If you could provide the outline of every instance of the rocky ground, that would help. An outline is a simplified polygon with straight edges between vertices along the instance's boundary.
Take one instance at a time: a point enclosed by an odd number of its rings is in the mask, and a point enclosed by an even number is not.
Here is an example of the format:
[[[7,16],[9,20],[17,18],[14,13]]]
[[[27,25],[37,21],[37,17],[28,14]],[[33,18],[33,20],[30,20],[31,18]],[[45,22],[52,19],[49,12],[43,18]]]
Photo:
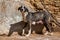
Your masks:
[[[60,40],[60,32],[53,32],[55,33],[51,36],[47,35],[36,34],[32,34],[28,37],[23,36],[19,36],[17,33],[14,33],[9,37],[5,35],[4,36],[0,36],[0,40]]]

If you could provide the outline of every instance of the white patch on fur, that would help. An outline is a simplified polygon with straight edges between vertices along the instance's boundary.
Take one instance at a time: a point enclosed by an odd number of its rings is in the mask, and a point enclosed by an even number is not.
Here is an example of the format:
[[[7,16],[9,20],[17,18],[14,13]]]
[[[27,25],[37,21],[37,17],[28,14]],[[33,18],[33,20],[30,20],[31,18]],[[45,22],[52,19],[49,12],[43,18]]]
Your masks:
[[[31,28],[26,36],[28,36],[26,37],[30,36],[31,32]]]
[[[43,22],[41,21],[36,22],[39,24],[39,23],[43,24]]]
[[[24,35],[25,30],[23,29],[22,35]]]
[[[35,23],[37,22],[32,22],[33,25],[37,24]]]

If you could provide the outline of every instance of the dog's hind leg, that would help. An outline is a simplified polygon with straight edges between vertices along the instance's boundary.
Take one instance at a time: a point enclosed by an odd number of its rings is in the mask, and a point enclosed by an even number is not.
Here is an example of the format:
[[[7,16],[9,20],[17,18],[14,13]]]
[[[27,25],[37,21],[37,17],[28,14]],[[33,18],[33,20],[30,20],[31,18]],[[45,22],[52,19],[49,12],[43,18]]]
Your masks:
[[[48,32],[45,33],[46,36],[48,34],[53,35],[52,30],[53,32],[53,29],[49,22],[46,20],[44,22],[44,26],[45,26]]]
[[[11,35],[13,32],[10,28],[8,35],[6,36],[11,36]]]

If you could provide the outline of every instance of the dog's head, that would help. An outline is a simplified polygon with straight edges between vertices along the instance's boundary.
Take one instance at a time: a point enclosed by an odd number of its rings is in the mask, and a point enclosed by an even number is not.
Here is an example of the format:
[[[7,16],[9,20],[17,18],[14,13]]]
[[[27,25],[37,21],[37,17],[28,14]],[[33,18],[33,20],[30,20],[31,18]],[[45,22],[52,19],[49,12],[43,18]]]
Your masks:
[[[28,12],[28,9],[24,6],[22,6],[17,9],[20,10],[22,12]]]

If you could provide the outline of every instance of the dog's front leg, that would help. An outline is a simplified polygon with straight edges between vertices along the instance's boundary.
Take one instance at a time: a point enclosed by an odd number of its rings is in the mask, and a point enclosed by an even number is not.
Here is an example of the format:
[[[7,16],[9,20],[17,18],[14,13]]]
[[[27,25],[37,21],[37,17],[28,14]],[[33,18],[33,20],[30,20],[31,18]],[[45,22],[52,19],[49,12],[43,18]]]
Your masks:
[[[29,26],[30,28],[27,35],[26,34],[27,37],[30,36],[31,32],[31,23],[30,21]]]

